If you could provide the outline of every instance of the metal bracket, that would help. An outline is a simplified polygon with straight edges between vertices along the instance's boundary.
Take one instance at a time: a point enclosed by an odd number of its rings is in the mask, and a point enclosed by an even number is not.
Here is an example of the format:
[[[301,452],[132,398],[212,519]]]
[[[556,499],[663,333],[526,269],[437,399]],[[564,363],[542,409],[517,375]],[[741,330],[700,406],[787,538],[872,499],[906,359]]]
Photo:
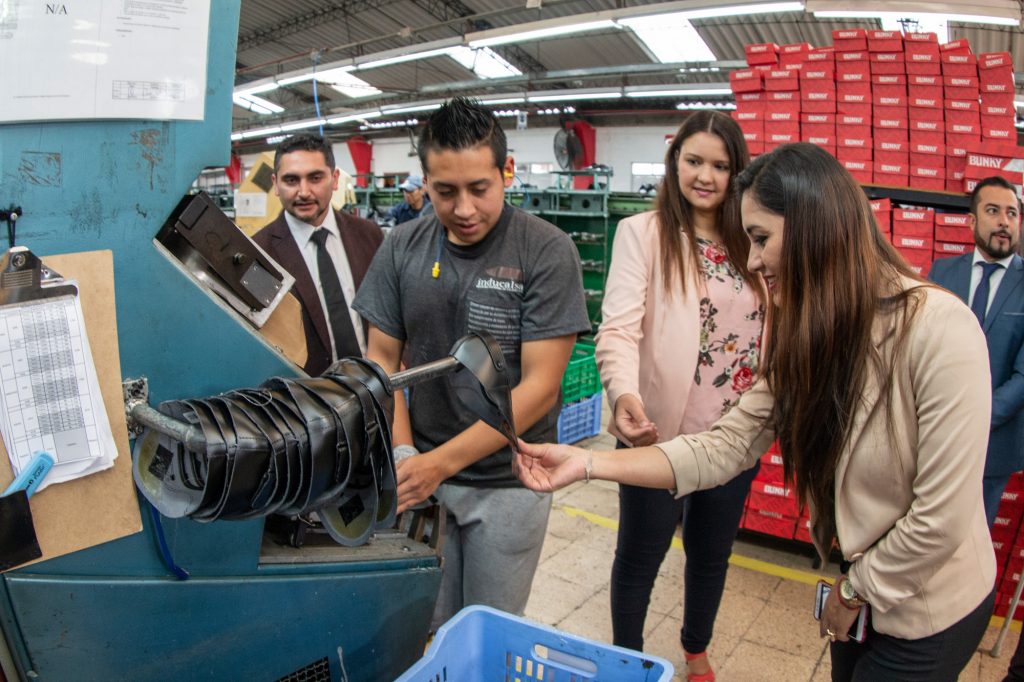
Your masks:
[[[144,427],[134,418],[133,411],[139,404],[148,405],[148,380],[145,376],[137,379],[125,379],[122,383],[122,387],[128,431],[131,438],[137,438],[142,432]]]

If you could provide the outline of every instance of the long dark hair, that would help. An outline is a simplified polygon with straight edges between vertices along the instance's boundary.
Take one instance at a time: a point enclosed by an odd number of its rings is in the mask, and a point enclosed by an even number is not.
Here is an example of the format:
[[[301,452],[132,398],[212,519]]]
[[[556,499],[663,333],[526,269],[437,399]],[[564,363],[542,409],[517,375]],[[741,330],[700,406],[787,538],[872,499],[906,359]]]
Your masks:
[[[682,194],[679,185],[678,162],[682,145],[686,139],[697,133],[706,132],[721,139],[727,152],[731,178],[747,167],[750,160],[742,130],[732,118],[722,112],[710,110],[700,110],[692,113],[682,124],[672,140],[665,157],[665,173],[658,191],[655,208],[658,217],[660,249],[665,289],[670,296],[674,290],[674,281],[678,278],[684,293],[690,274],[700,271],[701,267],[691,206]],[[717,220],[722,240],[730,262],[756,292],[761,288],[746,267],[749,242],[742,229],[738,197],[727,191],[725,201],[719,206]],[[684,256],[683,239],[689,245],[690,256],[688,265]]]
[[[834,532],[834,488],[836,468],[859,410],[876,408],[861,402],[869,372],[875,372],[881,384],[880,399],[887,409],[889,433],[893,432],[891,404],[892,376],[891,363],[901,353],[908,328],[921,299],[919,286],[907,288],[900,278],[921,281],[877,228],[868,200],[857,183],[833,156],[811,143],[787,144],[759,158],[733,181],[737,195],[748,193],[761,207],[784,218],[776,306],[773,310],[769,341],[762,356],[761,370],[775,398],[769,422],[780,440],[786,480],[795,486],[801,503],[811,501],[818,517]],[[872,328],[878,315],[890,316],[895,333],[891,356],[883,357],[872,341]]]

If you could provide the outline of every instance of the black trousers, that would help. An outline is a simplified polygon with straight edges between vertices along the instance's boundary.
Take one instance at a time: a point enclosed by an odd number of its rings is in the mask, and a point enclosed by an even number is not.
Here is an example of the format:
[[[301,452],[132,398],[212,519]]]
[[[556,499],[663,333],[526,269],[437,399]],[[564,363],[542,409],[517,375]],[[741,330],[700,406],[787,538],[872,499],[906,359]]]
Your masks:
[[[1012,657],[1007,671],[1007,675],[1004,677],[1003,682],[1024,682],[1024,632],[1022,632]]]
[[[988,625],[994,604],[995,594],[994,590],[980,605],[962,619],[941,632],[917,640],[908,640],[878,633],[869,625],[868,635],[864,643],[848,642],[835,642],[830,645],[833,682],[955,682],[975,652]]]
[[[708,490],[696,492],[677,500],[668,491],[620,485],[620,514],[617,544],[611,579],[611,606],[614,644],[642,651],[644,624],[655,578],[669,548],[677,525],[682,519],[684,551],[686,555],[684,609],[681,638],[684,648],[691,653],[702,653],[709,644],[724,587],[729,558],[751,483],[759,467],[755,466],[724,485]]]

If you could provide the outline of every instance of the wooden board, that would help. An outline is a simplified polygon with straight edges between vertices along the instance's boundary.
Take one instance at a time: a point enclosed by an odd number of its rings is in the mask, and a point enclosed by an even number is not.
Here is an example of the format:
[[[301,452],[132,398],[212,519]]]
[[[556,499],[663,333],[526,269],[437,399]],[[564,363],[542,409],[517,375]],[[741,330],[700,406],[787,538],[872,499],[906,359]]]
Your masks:
[[[40,547],[43,553],[42,561],[120,538],[143,530],[131,469],[131,460],[122,393],[117,331],[112,251],[105,250],[55,256],[42,256],[44,263],[68,279],[77,281],[90,345],[104,404],[118,452],[114,467],[76,480],[53,485],[33,496],[30,505]],[[0,441],[0,490],[12,480],[10,461],[5,448]]]

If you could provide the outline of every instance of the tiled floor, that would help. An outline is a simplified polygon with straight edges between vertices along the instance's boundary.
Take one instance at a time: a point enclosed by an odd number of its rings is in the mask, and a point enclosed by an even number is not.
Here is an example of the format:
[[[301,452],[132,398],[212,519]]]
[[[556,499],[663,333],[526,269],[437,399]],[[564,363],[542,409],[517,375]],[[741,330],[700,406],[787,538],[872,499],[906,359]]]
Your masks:
[[[809,556],[740,540],[736,545],[709,655],[719,682],[817,681],[830,679],[830,662],[825,642],[820,638],[811,611],[817,574],[833,578],[838,572],[835,564],[814,572]],[[616,537],[615,526],[618,516],[617,485],[596,480],[588,485],[578,484],[556,493],[544,549],[525,616],[573,634],[610,643],[609,582]],[[646,651],[668,659],[676,668],[676,680],[685,680],[685,667],[677,638],[682,616],[683,552],[678,544],[670,549],[655,586],[645,631]],[[990,626],[980,649],[959,680],[1001,681],[1019,634],[1011,630],[997,659],[986,653],[995,640],[997,629]],[[606,433],[589,441],[588,447],[611,449],[615,443]]]

